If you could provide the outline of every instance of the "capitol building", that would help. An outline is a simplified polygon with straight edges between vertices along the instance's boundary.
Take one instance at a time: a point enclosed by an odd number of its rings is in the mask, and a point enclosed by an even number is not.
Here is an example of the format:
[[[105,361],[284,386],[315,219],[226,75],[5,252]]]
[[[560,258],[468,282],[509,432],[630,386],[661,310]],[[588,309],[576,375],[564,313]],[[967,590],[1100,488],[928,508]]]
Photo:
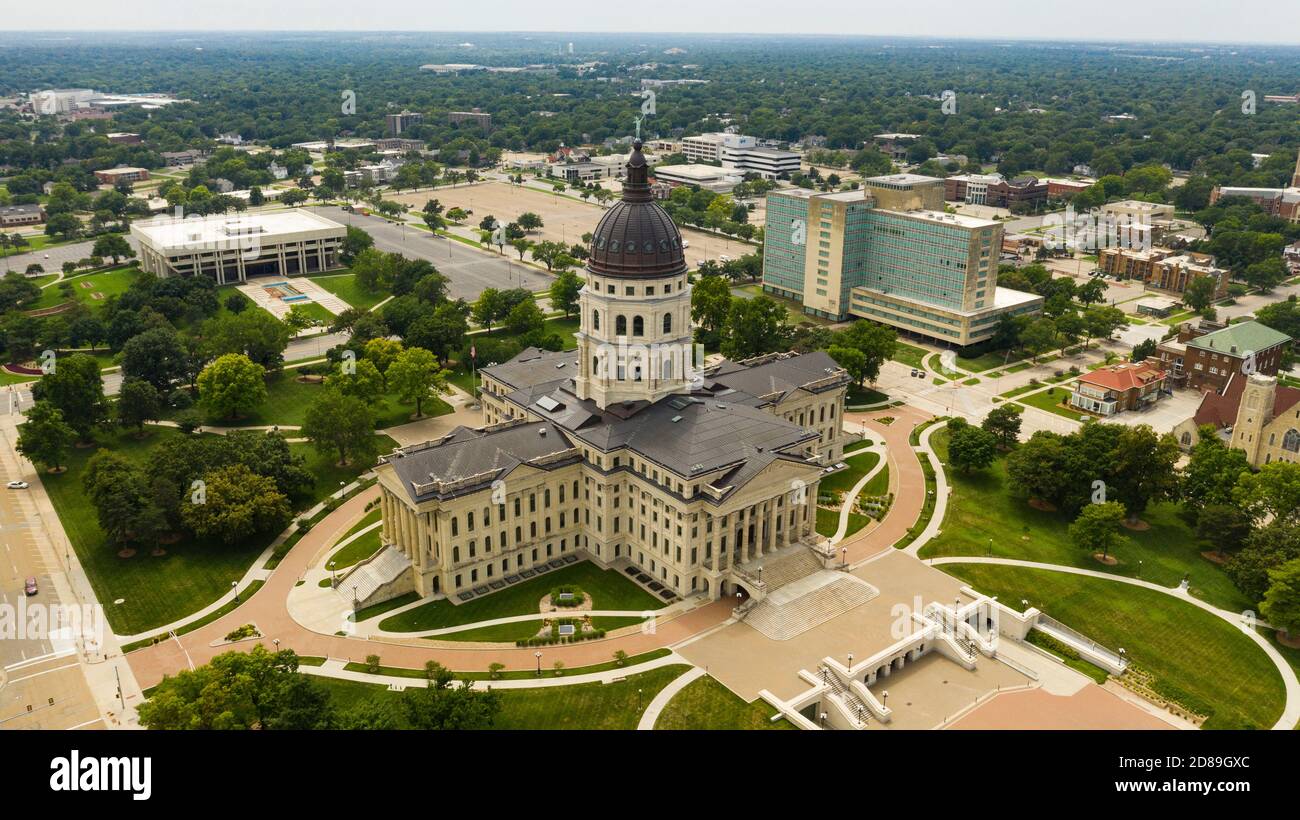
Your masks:
[[[826,353],[783,353],[701,367],[692,341],[690,285],[680,232],[651,195],[647,163],[638,141],[627,163],[622,199],[605,213],[594,230],[581,293],[577,351],[525,350],[510,361],[482,369],[482,428],[457,427],[439,439],[397,449],[379,460],[383,550],[372,564],[376,579],[358,598],[363,605],[409,592],[459,603],[492,593],[544,569],[583,559],[655,580],[651,588],[664,599],[693,596],[752,595],[762,584],[749,569],[766,554],[802,543],[815,551],[828,549],[815,531],[818,482],[843,451],[842,416],[849,377]]]

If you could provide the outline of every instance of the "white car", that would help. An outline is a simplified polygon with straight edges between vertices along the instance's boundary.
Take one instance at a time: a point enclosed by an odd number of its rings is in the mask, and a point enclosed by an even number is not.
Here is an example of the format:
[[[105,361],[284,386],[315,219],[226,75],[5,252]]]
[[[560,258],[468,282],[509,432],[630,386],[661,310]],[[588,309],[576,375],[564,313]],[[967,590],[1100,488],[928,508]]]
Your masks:
[[[682,243],[682,247],[685,248],[689,248],[690,244],[688,240],[683,239]]]
[[[28,482],[19,480],[7,482],[7,489],[27,489],[29,486]]]
[[[718,257],[719,261],[723,262],[727,262],[731,261],[731,257],[727,255],[723,254]]]

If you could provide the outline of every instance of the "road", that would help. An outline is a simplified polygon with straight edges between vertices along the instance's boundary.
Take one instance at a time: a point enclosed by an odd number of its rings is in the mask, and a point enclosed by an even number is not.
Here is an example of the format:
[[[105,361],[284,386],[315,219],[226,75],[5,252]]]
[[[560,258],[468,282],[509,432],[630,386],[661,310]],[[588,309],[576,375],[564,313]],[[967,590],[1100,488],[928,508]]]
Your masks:
[[[512,249],[506,254],[500,255],[468,246],[460,242],[433,235],[416,227],[390,221],[380,217],[350,213],[333,206],[314,206],[306,209],[333,220],[365,229],[374,239],[376,248],[383,251],[400,253],[407,257],[427,260],[449,279],[448,290],[451,298],[472,301],[490,286],[500,289],[523,287],[531,291],[546,290],[553,279],[543,272],[518,262],[516,252]]]
[[[87,727],[104,728],[101,712],[87,680],[87,656],[78,652],[85,646],[69,633],[31,627],[37,617],[46,623],[67,603],[79,607],[81,599],[73,592],[54,544],[60,542],[45,531],[46,516],[38,506],[47,499],[30,465],[21,461],[11,448],[15,430],[6,418],[0,438],[0,483],[22,478],[34,486],[25,490],[0,490],[0,607],[3,617],[19,628],[0,630],[0,729],[63,729]],[[28,597],[23,590],[24,580],[33,576],[38,582],[38,594]],[[102,653],[92,656],[102,664]],[[101,617],[98,624],[108,628]]]
[[[65,261],[77,261],[89,257],[94,244],[92,239],[9,256],[0,261],[0,270],[9,271],[24,272],[30,263],[39,263],[47,273],[55,273],[60,271]],[[138,252],[138,242],[127,233],[125,237],[132,248]]]

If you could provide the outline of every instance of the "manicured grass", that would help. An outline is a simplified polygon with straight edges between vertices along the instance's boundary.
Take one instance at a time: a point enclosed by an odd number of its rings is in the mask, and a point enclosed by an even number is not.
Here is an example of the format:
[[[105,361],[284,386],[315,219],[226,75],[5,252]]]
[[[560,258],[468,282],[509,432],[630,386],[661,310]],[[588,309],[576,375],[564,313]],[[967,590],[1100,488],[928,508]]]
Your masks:
[[[186,540],[166,546],[167,554],[156,558],[143,549],[130,559],[119,558],[99,527],[95,511],[82,489],[82,475],[86,463],[97,448],[73,449],[68,458],[67,471],[59,475],[41,474],[41,479],[98,597],[103,604],[110,625],[117,634],[133,634],[179,619],[207,605],[230,589],[230,582],[238,580],[277,533],[270,533],[231,546],[215,541]],[[293,444],[290,449],[307,456],[307,468],[318,479],[301,507],[309,507],[338,489],[338,480],[350,481],[370,463],[339,468],[301,444]],[[152,449],[166,439],[183,434],[173,428],[147,427],[148,436],[138,440],[133,433],[101,433],[97,438],[98,445],[143,465]]]
[[[849,385],[846,397],[846,405],[853,406],[883,402],[889,399],[888,395],[873,389],[860,386],[856,384]]]
[[[923,368],[922,360],[931,352],[921,348],[900,341],[896,343],[895,352],[892,359],[910,367],[919,368]]]
[[[655,730],[740,730],[795,729],[793,725],[783,719],[774,722],[770,718],[777,713],[776,709],[760,699],[752,703],[745,702],[712,677],[704,676],[688,684],[669,701],[655,723]]]
[[[259,579],[253,581],[244,589],[240,591],[240,597],[238,601],[232,599],[217,609],[174,630],[176,635],[183,635],[198,629],[224,616],[237,608],[247,601],[264,585],[265,581]],[[160,640],[164,640],[168,637],[164,635],[154,639],[140,641],[125,645],[121,647],[123,654],[152,644]]]
[[[824,536],[832,536],[837,532],[840,513],[838,509],[834,510],[818,508],[815,528],[818,533]],[[846,537],[857,532],[867,525],[870,520],[867,516],[852,512],[848,516],[848,525],[846,531]]]
[[[378,527],[360,536],[331,555],[329,560],[334,562],[334,569],[338,571],[352,566],[370,557],[380,550],[381,544],[380,536],[382,527]]]
[[[629,657],[621,665],[613,660],[598,664],[571,668],[565,670],[566,677],[595,673],[621,668],[632,669],[638,665],[671,654],[671,649],[661,648]],[[457,671],[453,673],[458,680],[515,680],[536,678],[535,670],[502,670],[494,679],[486,669],[481,671]],[[425,669],[380,666],[378,674],[389,676],[416,678],[426,678]],[[364,673],[368,671],[364,663],[352,662],[345,665],[347,671],[360,672]],[[485,657],[486,662],[491,663],[490,658]]]
[[[1180,700],[1194,711],[1213,710],[1204,728],[1270,728],[1284,709],[1285,691],[1280,675],[1267,655],[1232,624],[1187,603],[1158,592],[1098,578],[1015,567],[971,564],[941,566],[944,571],[968,581],[975,589],[1009,603],[1027,599],[1032,605],[1111,649],[1124,648],[1133,664],[1188,695]]]
[[[494,722],[494,729],[572,730],[631,730],[636,728],[641,714],[657,693],[690,667],[679,664],[655,669],[610,684],[596,683],[517,690],[498,690],[503,707]],[[401,697],[381,685],[318,677],[316,681],[330,692],[335,706],[344,711],[364,699]],[[553,675],[554,671],[543,667],[543,675]]]
[[[1111,568],[1100,563],[1070,541],[1067,530],[1071,520],[1065,513],[1041,511],[1010,495],[1004,459],[999,457],[989,469],[967,475],[948,470],[952,489],[941,534],[922,548],[921,557],[990,554],[994,556],[1079,567],[1133,577],[1137,577],[1165,586],[1176,587],[1187,574],[1193,594],[1218,606],[1238,611],[1255,607],[1239,592],[1219,567],[1202,558],[1192,530],[1179,518],[1174,504],[1155,504],[1141,517],[1151,525],[1147,531],[1123,531],[1130,542],[1111,553],[1121,562]]]
[[[316,302],[310,301],[295,303],[294,307],[300,308],[307,316],[316,321],[319,327],[328,327],[333,323],[335,316],[331,311]]]
[[[109,296],[124,293],[140,272],[137,266],[125,264],[102,272],[80,275],[63,280],[73,285],[71,299],[85,305],[93,311],[103,306]],[[43,289],[41,297],[27,307],[30,310],[54,307],[70,300],[60,291],[61,284]],[[97,299],[91,295],[99,292],[105,298]]]
[[[231,582],[239,579],[273,536],[228,546],[217,542],[186,541],[167,546],[167,555],[153,558],[145,549],[128,559],[121,559],[98,525],[96,512],[82,489],[82,476],[86,463],[98,448],[71,450],[67,471],[59,475],[41,474],[41,479],[98,598],[103,605],[110,626],[117,634],[133,634],[177,620],[207,605],[229,590]],[[145,461],[150,450],[165,439],[183,434],[169,428],[148,428],[149,435],[140,441],[131,434],[99,434],[98,443],[137,464]]]
[[[834,493],[841,494],[847,492],[879,463],[881,457],[878,453],[869,451],[848,457],[843,460],[848,467],[842,471],[823,477],[819,484],[819,493]]]
[[[337,272],[332,274],[312,276],[311,281],[326,290],[342,299],[351,306],[365,310],[370,310],[377,304],[390,296],[390,293],[383,291],[371,292],[358,283],[354,274],[347,272]]]
[[[566,318],[560,317],[546,320],[545,325],[545,332],[559,334],[563,340],[563,350],[573,350],[577,349],[576,334],[579,328],[578,318]],[[473,396],[478,377],[472,372],[468,361],[455,363],[449,381]],[[482,332],[471,332],[469,339],[513,339],[517,337],[504,329],[495,327],[490,335]],[[479,367],[486,366],[489,362],[479,361]]]
[[[327,455],[321,455],[310,442],[296,442],[289,445],[292,453],[303,456],[306,468],[315,478],[315,483],[310,492],[310,505],[323,501],[357,478],[357,476],[373,467],[373,459],[354,459],[352,463],[341,467],[337,463],[337,453],[332,452]],[[393,439],[385,435],[375,435],[375,453],[390,453],[397,445]]]
[[[1053,387],[1045,391],[1029,395],[1017,400],[1022,404],[1038,408],[1078,422],[1080,416],[1086,414],[1063,403],[1069,396],[1071,392],[1068,387]]]
[[[1001,352],[988,352],[976,357],[966,358],[959,352],[957,356],[957,365],[971,373],[979,373],[996,368],[1002,368],[1006,363],[1006,351]]]
[[[435,600],[385,619],[379,625],[381,629],[399,632],[422,631],[517,615],[537,613],[540,600],[555,587],[564,584],[575,584],[592,596],[594,609],[639,611],[662,608],[667,603],[643,589],[619,571],[602,569],[587,561],[581,561],[526,580],[486,596],[456,606],[447,600]]]
[[[387,612],[418,601],[421,597],[415,592],[410,592],[395,598],[367,607],[355,612],[352,618],[354,622],[359,623]]]

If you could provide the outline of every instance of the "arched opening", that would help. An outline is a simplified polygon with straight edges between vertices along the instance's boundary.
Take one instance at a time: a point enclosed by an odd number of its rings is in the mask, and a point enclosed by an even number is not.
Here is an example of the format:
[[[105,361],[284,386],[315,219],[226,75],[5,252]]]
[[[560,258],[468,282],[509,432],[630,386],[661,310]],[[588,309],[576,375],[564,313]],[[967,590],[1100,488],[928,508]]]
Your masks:
[[[1290,428],[1285,434],[1282,443],[1282,449],[1292,452],[1300,452],[1300,432],[1294,428]]]
[[[672,318],[671,314],[664,314],[662,324],[663,334],[671,333],[672,329]]]
[[[633,320],[633,337],[639,337],[644,335],[644,319],[640,316],[635,316]]]
[[[592,328],[595,332],[600,330],[600,315],[598,310],[592,310]]]
[[[616,318],[615,332],[617,336],[627,336],[627,322],[626,317],[622,315],[618,315]]]

